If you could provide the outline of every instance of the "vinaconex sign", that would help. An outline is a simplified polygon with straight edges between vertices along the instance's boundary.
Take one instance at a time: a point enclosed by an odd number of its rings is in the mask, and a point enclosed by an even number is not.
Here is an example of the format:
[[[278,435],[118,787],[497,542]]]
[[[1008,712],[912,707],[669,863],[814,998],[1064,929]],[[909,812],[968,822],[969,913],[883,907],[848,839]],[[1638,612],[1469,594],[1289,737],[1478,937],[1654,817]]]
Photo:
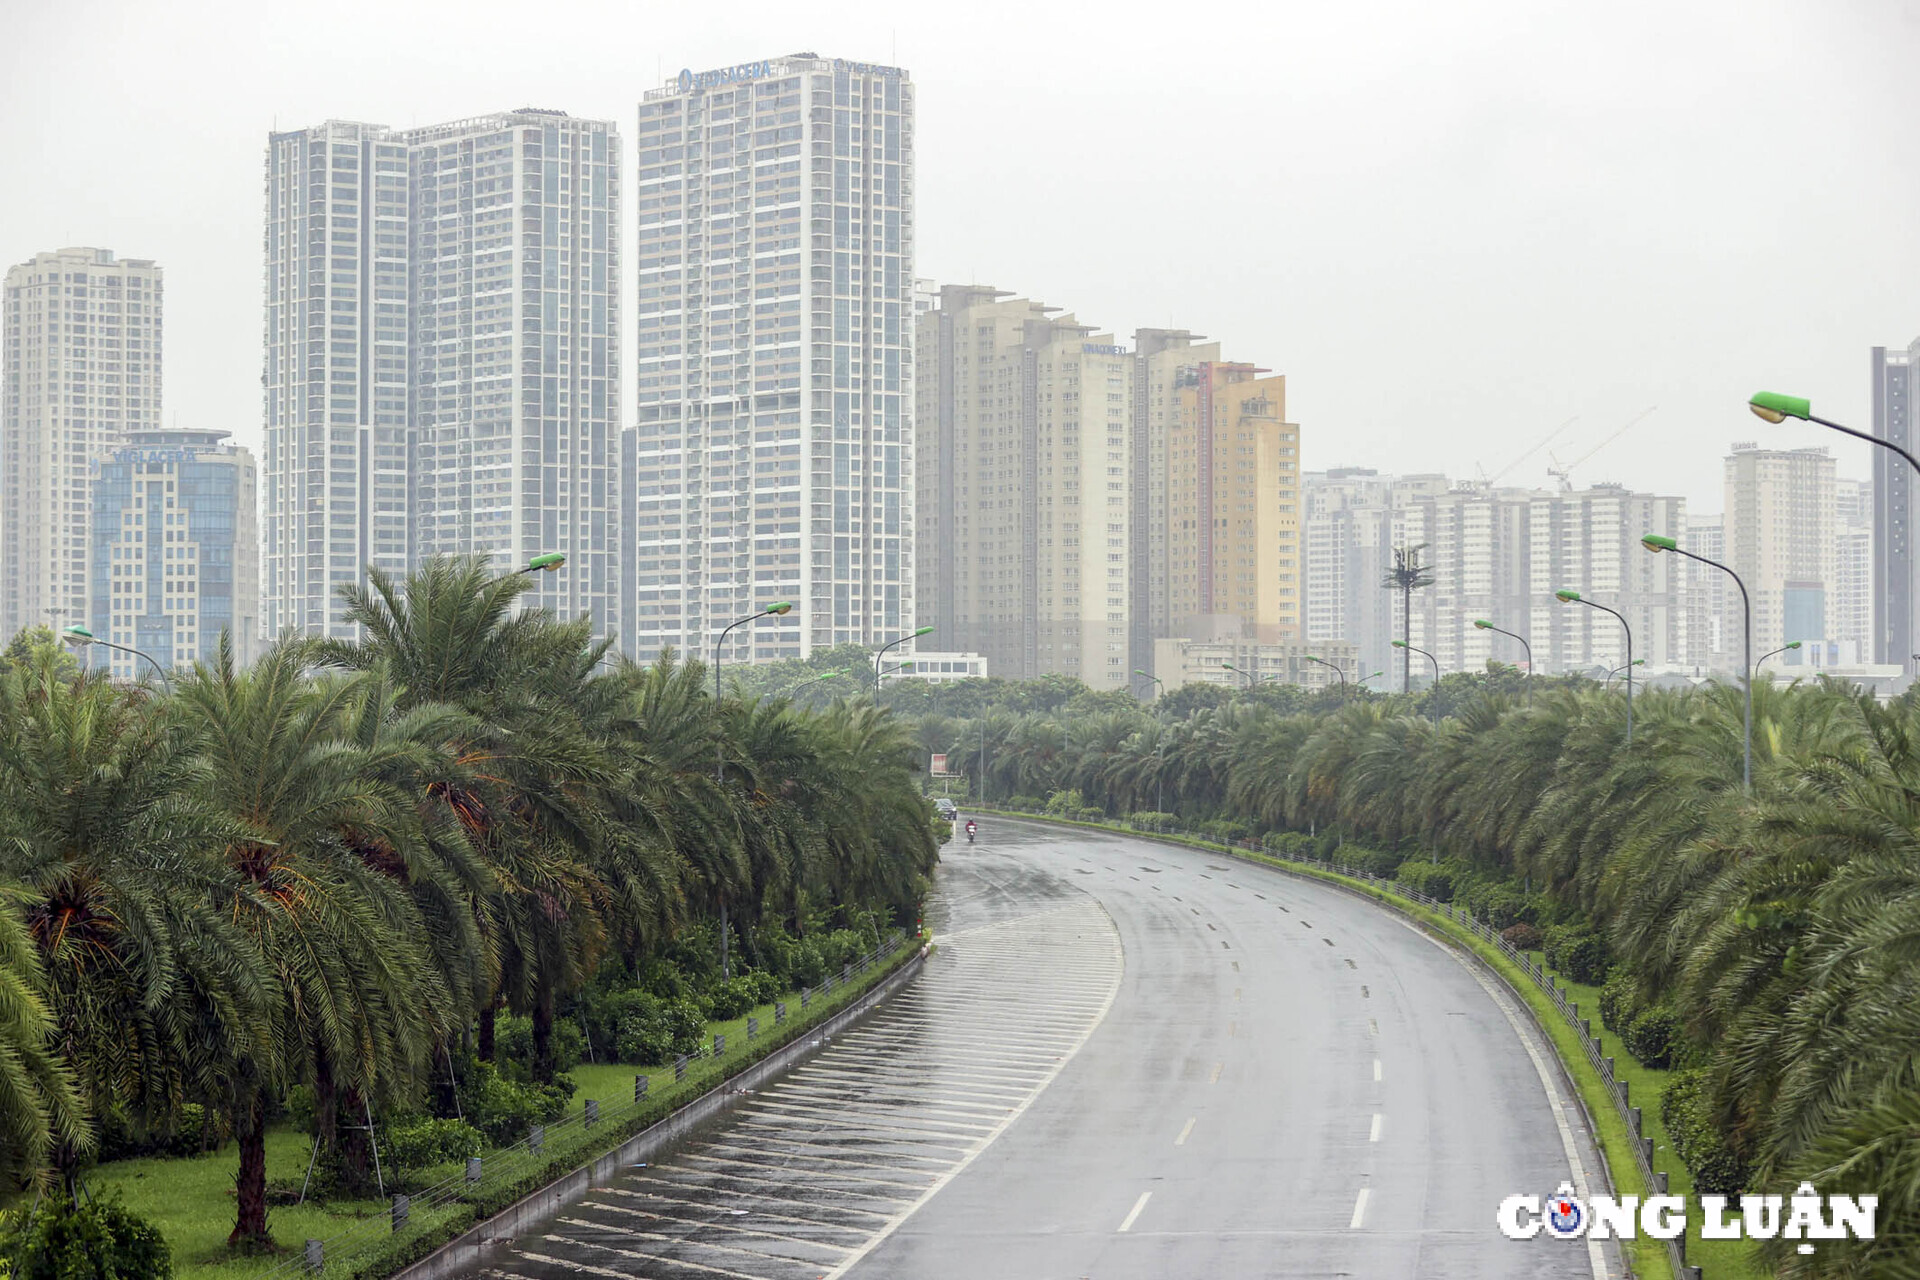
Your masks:
[[[1512,1240],[1528,1240],[1543,1232],[1556,1239],[1630,1239],[1641,1233],[1657,1239],[1673,1239],[1687,1228],[1687,1201],[1678,1195],[1632,1196],[1593,1196],[1590,1204],[1578,1198],[1570,1185],[1563,1183],[1552,1196],[1514,1195],[1502,1201],[1497,1220],[1500,1231]],[[1702,1239],[1869,1240],[1874,1238],[1878,1196],[1819,1195],[1811,1183],[1801,1183],[1794,1196],[1744,1195],[1740,1212],[1730,1219],[1726,1214],[1729,1196],[1700,1195]],[[1811,1243],[1801,1243],[1797,1250],[1804,1255],[1815,1250]]]
[[[763,60],[697,73],[685,68],[679,73],[678,82],[680,90],[684,92],[716,86],[760,79],[770,75],[770,62]]]

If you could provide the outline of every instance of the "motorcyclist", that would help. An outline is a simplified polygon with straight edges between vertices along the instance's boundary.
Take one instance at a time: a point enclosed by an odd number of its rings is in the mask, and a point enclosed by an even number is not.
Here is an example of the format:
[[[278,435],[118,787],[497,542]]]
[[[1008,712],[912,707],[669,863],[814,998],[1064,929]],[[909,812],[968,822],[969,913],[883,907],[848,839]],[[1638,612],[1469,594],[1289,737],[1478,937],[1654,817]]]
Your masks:
[[[973,843],[976,835],[977,825],[974,820],[969,819],[966,823],[966,833],[968,837],[969,843]]]

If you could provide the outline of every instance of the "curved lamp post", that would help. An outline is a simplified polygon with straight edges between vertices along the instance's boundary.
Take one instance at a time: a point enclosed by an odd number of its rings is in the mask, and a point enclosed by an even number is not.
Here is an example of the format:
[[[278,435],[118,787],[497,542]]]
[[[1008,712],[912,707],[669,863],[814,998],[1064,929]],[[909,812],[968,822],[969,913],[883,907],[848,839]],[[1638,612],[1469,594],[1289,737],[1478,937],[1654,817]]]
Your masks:
[[[841,676],[858,676],[864,679],[864,669],[847,668],[830,671],[803,681],[789,689],[785,695],[790,702],[796,700],[799,692],[812,684]]]
[[[910,640],[933,632],[935,628],[931,626],[923,626],[882,646],[875,654],[874,673],[874,689],[876,704],[879,696],[881,676],[881,665],[885,654],[893,648]]]
[[[1628,745],[1632,742],[1633,720],[1632,707],[1633,689],[1632,668],[1635,664],[1633,660],[1633,648],[1631,628],[1624,616],[1614,609],[1583,598],[1578,592],[1562,589],[1554,593],[1556,598],[1564,602],[1580,603],[1612,615],[1619,620],[1626,634],[1626,654],[1628,661],[1625,669],[1626,675],[1627,702],[1626,731]]]
[[[1385,671],[1377,671],[1361,678],[1356,683],[1364,686],[1367,682],[1385,675]]]
[[[73,648],[82,649],[94,644],[143,659],[152,665],[163,686],[171,693],[170,682],[166,673],[152,656],[139,650],[95,637],[89,629],[78,625],[72,625],[62,629],[61,639]]]
[[[1162,723],[1156,731],[1156,814],[1162,812],[1164,780],[1164,727]],[[1164,697],[1165,690],[1164,681],[1141,669],[1135,669],[1135,674],[1153,682],[1159,688],[1160,694]]]
[[[505,576],[514,576],[520,574],[528,574],[545,571],[550,572],[556,571],[566,563],[566,556],[562,553],[545,553],[531,558],[525,566]]]
[[[1508,636],[1519,642],[1526,654],[1527,672],[1525,684],[1527,705],[1531,705],[1531,684],[1534,671],[1534,663],[1531,653],[1530,644],[1526,638],[1508,630],[1499,627],[1484,619],[1476,619],[1473,624],[1478,629],[1485,630]]]
[[[1420,654],[1432,664],[1434,676],[1434,682],[1432,687],[1437,688],[1440,677],[1440,671],[1437,660],[1434,655],[1423,649],[1412,646],[1403,640],[1391,640],[1391,645],[1407,652]],[[1430,719],[1437,721],[1437,714],[1430,707]]]
[[[1749,407],[1756,415],[1771,423],[1778,424],[1790,417],[1812,422],[1899,454],[1916,472],[1920,472],[1920,462],[1909,452],[1890,441],[1839,424],[1812,414],[1809,399],[1768,392],[1759,392],[1749,398]]]
[[[727,635],[734,629],[768,616],[782,616],[790,612],[793,604],[783,601],[775,603],[752,615],[736,620],[723,629],[714,646],[715,700],[715,709],[717,715],[722,695],[722,672],[723,648]],[[717,746],[716,780],[723,778],[724,768],[724,746]]]
[[[1745,710],[1743,786],[1747,793],[1751,791],[1752,739],[1752,703],[1753,667],[1751,649],[1751,603],[1746,587],[1737,573],[1728,566],[1679,547],[1674,539],[1662,535],[1646,534],[1640,541],[1652,553],[1668,551],[1720,570],[1732,578],[1740,591],[1743,603],[1743,661],[1745,668]]]
[[[1306,661],[1328,667],[1334,670],[1339,678],[1340,685],[1344,687],[1348,682],[1342,668],[1337,665],[1317,656],[1311,655],[1302,655]]]
[[[1763,655],[1754,665],[1756,670],[1763,667],[1770,658],[1788,651],[1796,651],[1802,648],[1803,641],[1793,641]]]
[[[1248,688],[1255,682],[1255,676],[1251,673],[1240,669],[1231,662],[1223,661],[1221,666],[1248,681]]]
[[[1630,666],[1636,666],[1645,665],[1645,658],[1640,659],[1636,659],[1631,663],[1611,670],[1608,674],[1606,683],[1610,684],[1611,680],[1629,669]]]

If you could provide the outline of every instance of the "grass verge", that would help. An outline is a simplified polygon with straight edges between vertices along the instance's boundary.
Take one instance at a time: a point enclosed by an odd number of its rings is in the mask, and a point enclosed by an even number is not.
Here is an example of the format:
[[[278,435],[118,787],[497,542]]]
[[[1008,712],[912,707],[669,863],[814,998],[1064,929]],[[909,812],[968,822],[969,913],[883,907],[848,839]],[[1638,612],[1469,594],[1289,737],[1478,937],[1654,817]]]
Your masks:
[[[1594,1123],[1595,1132],[1618,1192],[1642,1193],[1629,1130],[1615,1106],[1606,1083],[1587,1059],[1578,1034],[1549,996],[1501,951],[1458,923],[1392,891],[1324,867],[1185,835],[1139,832],[1123,826],[993,810],[997,817],[1048,823],[1181,845],[1341,886],[1392,907],[1471,952],[1503,978],[1545,1030]],[[1643,1067],[1621,1049],[1615,1053],[1615,1078],[1628,1081],[1630,1098],[1642,1108],[1642,1132],[1654,1140],[1655,1166],[1668,1172],[1670,1193],[1692,1197],[1691,1176],[1675,1154],[1658,1114],[1660,1097],[1670,1072]],[[1689,1224],[1687,1262],[1702,1268],[1704,1280],[1766,1280],[1771,1275],[1748,1242],[1701,1240],[1697,1213]],[[1646,1277],[1672,1277],[1669,1255],[1661,1243],[1642,1236],[1630,1242],[1629,1256],[1635,1273]],[[1570,983],[1563,977],[1559,980],[1571,999],[1598,1022],[1599,988]],[[1620,1170],[1635,1185],[1619,1186]]]
[[[119,1190],[127,1206],[158,1227],[171,1246],[177,1280],[251,1280],[278,1266],[277,1276],[306,1276],[296,1262],[307,1238],[329,1240],[324,1277],[381,1280],[431,1252],[477,1222],[590,1162],[842,1011],[916,955],[920,943],[909,937],[898,950],[830,993],[816,994],[803,1014],[789,997],[789,1020],[775,1031],[771,1004],[706,1029],[725,1036],[726,1054],[689,1061],[685,1080],[675,1083],[673,1068],[602,1062],[581,1064],[569,1072],[577,1087],[566,1116],[554,1122],[539,1154],[487,1152],[488,1168],[500,1168],[475,1191],[435,1206],[415,1204],[403,1232],[390,1231],[390,1201],[369,1200],[273,1207],[268,1225],[282,1253],[278,1258],[231,1257],[224,1246],[235,1215],[233,1144],[196,1157],[153,1157],[112,1162],[95,1168],[88,1181],[103,1191]],[[267,1134],[268,1184],[299,1184],[310,1156],[311,1138],[288,1125],[278,1125]],[[407,1186],[426,1187],[460,1175],[463,1166],[451,1164],[407,1173]],[[599,1099],[604,1120],[590,1130],[579,1123],[587,1099]],[[635,1075],[649,1077],[646,1101],[634,1105]],[[757,1017],[761,1031],[750,1043],[744,1035],[747,1017]]]

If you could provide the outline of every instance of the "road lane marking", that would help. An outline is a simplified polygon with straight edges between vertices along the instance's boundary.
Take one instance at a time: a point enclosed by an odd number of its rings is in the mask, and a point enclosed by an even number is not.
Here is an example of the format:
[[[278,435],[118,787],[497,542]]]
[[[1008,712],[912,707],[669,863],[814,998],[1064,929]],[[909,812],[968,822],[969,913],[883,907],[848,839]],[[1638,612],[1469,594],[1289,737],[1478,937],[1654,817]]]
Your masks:
[[[1237,1022],[1229,1022],[1228,1033],[1230,1038],[1237,1036]]]
[[[1370,1035],[1378,1036],[1379,1032],[1377,1021],[1371,1018],[1368,1021]]]
[[[1190,1135],[1195,1125],[1197,1117],[1190,1117],[1186,1122],[1175,1141],[1175,1146],[1183,1146]]]
[[[1362,1188],[1358,1193],[1353,1214],[1349,1224],[1349,1230],[1359,1229],[1363,1223],[1366,1209],[1370,1195],[1370,1189]]]
[[[1373,1059],[1373,1079],[1377,1082],[1382,1080],[1382,1064],[1380,1059]]]
[[[1369,1136],[1369,1142],[1377,1143],[1380,1138],[1383,1118],[1380,1113],[1375,1113],[1372,1118]]]
[[[1143,1192],[1118,1227],[1118,1232],[1128,1232],[1148,1202],[1151,1196],[1152,1192]]]
[[[1224,1063],[1216,1063],[1213,1068],[1209,1078],[1209,1085],[1216,1085],[1223,1071]]]

